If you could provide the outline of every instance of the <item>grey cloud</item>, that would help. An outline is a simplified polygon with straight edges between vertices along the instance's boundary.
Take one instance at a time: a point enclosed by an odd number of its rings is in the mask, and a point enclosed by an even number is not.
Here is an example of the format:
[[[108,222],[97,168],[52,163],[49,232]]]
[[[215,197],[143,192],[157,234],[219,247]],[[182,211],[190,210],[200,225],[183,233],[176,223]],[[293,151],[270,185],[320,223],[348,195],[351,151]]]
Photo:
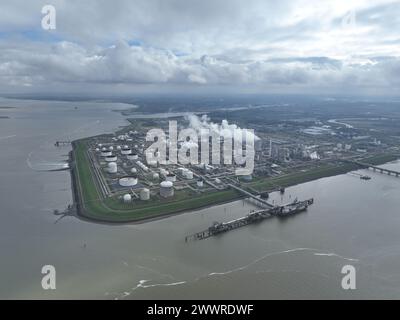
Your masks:
[[[399,83],[399,64],[400,50],[398,44],[398,1],[359,1],[356,5],[344,0],[326,1],[287,0],[279,1],[251,0],[245,2],[238,0],[206,0],[202,1],[178,0],[95,1],[53,0],[52,4],[57,8],[57,30],[47,35],[40,29],[41,7],[49,1],[37,1],[5,0],[0,3],[0,84],[11,89],[57,85],[66,87],[78,84],[127,85],[156,85],[231,86],[280,87],[289,92],[295,86],[312,88],[331,87],[333,91],[357,86],[364,87],[386,87],[388,91],[395,91]],[[355,30],[342,29],[341,20],[348,11],[355,9],[357,16],[357,25]],[[130,45],[134,40],[141,45]]]

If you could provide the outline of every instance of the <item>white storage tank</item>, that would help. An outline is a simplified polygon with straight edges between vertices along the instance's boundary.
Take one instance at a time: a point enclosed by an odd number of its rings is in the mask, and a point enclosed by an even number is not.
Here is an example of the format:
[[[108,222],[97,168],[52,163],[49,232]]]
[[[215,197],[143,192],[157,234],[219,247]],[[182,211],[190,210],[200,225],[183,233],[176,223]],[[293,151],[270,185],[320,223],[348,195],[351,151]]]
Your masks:
[[[197,187],[202,188],[204,185],[204,183],[202,179],[199,179],[197,182]]]
[[[113,145],[112,147],[111,145],[109,148],[110,151],[113,151],[114,149]]]
[[[168,171],[163,168],[160,169],[160,174],[164,177],[165,177],[170,173]]]
[[[118,152],[119,151],[121,150],[121,146],[118,145],[117,148]]]
[[[145,188],[141,190],[140,193],[140,199],[143,200],[149,200],[150,198],[150,190],[146,188]]]
[[[157,160],[151,159],[152,160],[147,160],[148,167],[149,166],[156,167],[157,165]]]
[[[176,175],[172,173],[170,173],[165,176],[166,181],[175,182],[176,180]]]
[[[160,183],[160,195],[165,198],[171,197],[174,195],[173,182],[169,181],[164,181]]]
[[[152,177],[154,180],[158,180],[159,178],[159,174],[157,173],[153,173]]]
[[[127,154],[127,159],[130,160],[136,160],[138,159],[138,155],[135,153],[131,153]]]
[[[124,146],[121,150],[121,154],[126,155],[127,155],[131,154],[132,150],[127,146]]]
[[[105,160],[107,162],[116,162],[117,160],[117,156],[111,154],[107,156],[106,155]]]
[[[118,169],[117,171],[117,163],[113,162],[111,162],[108,164],[107,171],[112,174],[117,173]]]
[[[123,202],[126,203],[130,203],[132,200],[132,198],[130,194],[125,194],[123,197]]]
[[[107,157],[112,155],[112,151],[106,150],[104,150],[104,147],[101,153],[102,158],[103,157]]]
[[[136,174],[137,173],[137,169],[135,168],[131,168],[130,172],[131,170],[131,174],[132,173]]]
[[[193,172],[188,170],[185,172],[185,178],[189,180],[193,179]]]
[[[138,180],[136,176],[126,176],[119,179],[119,185],[125,187],[132,187],[138,184]]]

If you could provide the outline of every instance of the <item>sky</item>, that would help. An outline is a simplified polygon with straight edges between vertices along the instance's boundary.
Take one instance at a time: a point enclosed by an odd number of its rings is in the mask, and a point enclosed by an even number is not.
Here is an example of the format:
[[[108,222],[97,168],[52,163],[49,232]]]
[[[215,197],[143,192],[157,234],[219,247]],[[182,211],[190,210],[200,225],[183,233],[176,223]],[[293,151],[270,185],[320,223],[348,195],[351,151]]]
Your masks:
[[[87,0],[83,1],[71,0],[1,0],[0,5],[0,93],[51,92],[85,93],[174,92],[228,92],[338,94],[398,95],[400,84],[400,0],[282,0],[278,1],[258,0]],[[44,5],[51,5],[56,9],[55,29],[47,30],[42,27]]]

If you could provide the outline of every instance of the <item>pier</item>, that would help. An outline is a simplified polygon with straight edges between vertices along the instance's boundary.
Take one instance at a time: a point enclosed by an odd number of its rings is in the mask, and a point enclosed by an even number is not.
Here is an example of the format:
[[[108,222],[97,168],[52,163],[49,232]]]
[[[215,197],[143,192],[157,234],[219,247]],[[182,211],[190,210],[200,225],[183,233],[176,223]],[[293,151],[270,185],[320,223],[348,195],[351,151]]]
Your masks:
[[[243,217],[227,222],[222,223],[218,222],[215,222],[207,229],[185,237],[185,242],[207,239],[213,236],[246,226],[250,224],[256,223],[271,217],[285,217],[293,215],[300,212],[306,211],[310,205],[314,204],[314,199],[310,199],[303,201],[295,201],[289,204],[282,206],[273,206],[269,204],[270,208],[251,212],[247,215]]]
[[[255,200],[268,208],[273,208],[275,207],[264,199],[260,198],[260,197],[249,192],[245,190],[240,187],[230,183],[226,185],[230,186],[229,187],[234,189],[248,197],[251,198],[255,199]]]

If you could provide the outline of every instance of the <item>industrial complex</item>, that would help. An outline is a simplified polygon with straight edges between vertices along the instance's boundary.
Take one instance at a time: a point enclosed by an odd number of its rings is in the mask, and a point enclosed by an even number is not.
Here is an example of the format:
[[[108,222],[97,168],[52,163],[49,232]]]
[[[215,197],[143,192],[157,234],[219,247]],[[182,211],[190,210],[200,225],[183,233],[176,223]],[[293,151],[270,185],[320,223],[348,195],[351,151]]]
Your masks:
[[[304,128],[290,137],[283,134],[266,135],[262,132],[256,132],[254,148],[254,171],[250,174],[238,174],[237,169],[245,166],[224,160],[224,140],[218,141],[221,163],[211,164],[216,151],[208,140],[207,159],[211,161],[184,164],[168,161],[172,154],[169,150],[167,161],[158,161],[146,154],[150,151],[156,155],[161,151],[150,149],[152,142],[146,140],[146,133],[155,126],[155,120],[130,120],[130,125],[115,133],[101,135],[72,142],[71,162],[76,204],[79,214],[83,217],[100,221],[115,222],[138,222],[241,198],[268,199],[268,193],[274,191],[285,192],[285,187],[298,183],[350,171],[362,167],[361,163],[378,164],[397,158],[393,151],[390,155],[378,152],[382,146],[380,141],[359,137],[355,133],[345,141],[339,142],[344,139],[335,132],[335,127],[322,124],[318,127]],[[217,131],[222,128],[242,129],[238,126],[223,122],[218,126],[205,117],[196,119],[180,117],[176,119],[179,128],[193,127],[197,124],[202,128],[207,126]],[[198,152],[198,159],[204,159],[204,141],[190,141],[197,147],[189,150]],[[156,124],[167,131],[169,119],[157,119]],[[187,147],[188,141],[177,139],[178,150]],[[375,152],[364,152],[359,145],[375,147]],[[344,126],[348,135],[351,128]],[[342,130],[343,125],[334,124]],[[167,142],[170,137],[166,135]],[[245,152],[245,147],[240,151]]]

